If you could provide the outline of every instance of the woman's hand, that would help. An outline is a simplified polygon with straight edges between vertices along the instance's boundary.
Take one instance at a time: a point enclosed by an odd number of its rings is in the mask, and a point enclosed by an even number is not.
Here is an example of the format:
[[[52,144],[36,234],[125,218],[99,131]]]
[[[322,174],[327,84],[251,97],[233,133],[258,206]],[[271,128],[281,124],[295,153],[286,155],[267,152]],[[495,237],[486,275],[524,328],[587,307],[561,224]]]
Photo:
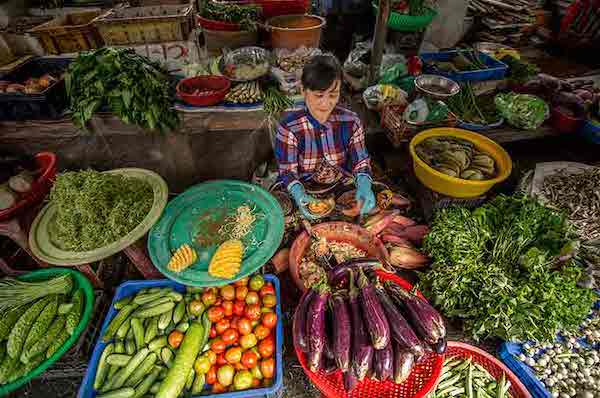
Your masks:
[[[311,220],[315,220],[317,217],[311,214],[308,210],[307,205],[312,202],[316,202],[316,199],[306,193],[303,185],[298,181],[296,181],[288,186],[288,190],[294,199],[295,202],[304,218]]]
[[[358,174],[356,178],[356,193],[355,198],[357,202],[362,203],[362,206],[360,211],[360,215],[363,216],[367,214],[375,207],[376,203],[375,195],[372,190],[372,181],[370,176],[366,174]]]

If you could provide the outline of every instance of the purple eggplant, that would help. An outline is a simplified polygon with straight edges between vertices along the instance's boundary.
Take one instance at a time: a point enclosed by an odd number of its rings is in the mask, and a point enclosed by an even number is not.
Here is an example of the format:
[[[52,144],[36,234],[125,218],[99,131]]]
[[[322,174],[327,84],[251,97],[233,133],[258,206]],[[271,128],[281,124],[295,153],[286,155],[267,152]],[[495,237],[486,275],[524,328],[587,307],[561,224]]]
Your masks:
[[[350,365],[351,331],[352,326],[350,318],[350,314],[344,293],[340,291],[333,295],[332,299],[331,299],[333,315],[333,343],[332,345],[334,358],[339,369],[346,371]]]
[[[424,353],[424,348],[421,342],[407,321],[401,313],[399,309],[389,296],[381,284],[378,282],[375,286],[375,290],[381,304],[387,317],[390,326],[390,330],[393,341],[394,340],[404,348],[410,351],[415,355],[421,357]]]
[[[326,315],[327,304],[330,293],[327,284],[323,283],[316,287],[317,294],[310,303],[307,314],[307,328],[308,346],[309,350],[308,355],[308,359],[309,369],[314,372],[319,369],[321,362],[321,358],[325,349],[326,339],[325,321]]]
[[[353,371],[359,381],[363,380],[369,369],[374,350],[371,344],[361,313],[361,306],[359,300],[359,292],[354,283],[353,271],[350,271],[350,280],[349,303],[353,331],[352,336],[352,355]]]
[[[360,289],[361,305],[365,318],[369,321],[365,323],[371,339],[372,344],[375,349],[383,349],[390,341],[390,332],[387,318],[375,291],[374,286],[370,283],[362,270],[359,270],[358,288]]]
[[[311,301],[314,297],[316,293],[314,290],[310,289],[302,298],[298,306],[294,316],[293,325],[293,337],[295,346],[302,350],[305,353],[309,351],[308,346],[308,340],[306,334],[307,329],[306,324],[306,315]]]
[[[402,349],[399,345],[395,345],[394,350],[394,373],[393,378],[395,383],[399,384],[405,381],[409,376],[413,368],[415,361],[414,355],[410,352]]]
[[[433,345],[437,344],[439,340],[445,338],[446,334],[445,326],[441,315],[426,301],[390,282],[385,282],[385,286],[391,297],[398,301],[404,309],[417,334],[426,342]]]
[[[353,368],[352,367],[345,372],[343,374],[343,381],[346,392],[349,395],[354,388],[355,388],[359,381],[355,373]]]
[[[394,369],[394,355],[392,345],[391,343],[381,350],[375,350],[374,356],[373,365],[376,377],[380,381],[385,381],[393,377]]]
[[[364,257],[366,258],[361,258],[349,260],[340,264],[328,273],[328,281],[331,286],[337,286],[341,284],[347,284],[348,275],[348,271],[351,269],[356,270],[360,268],[367,269],[382,269],[384,268],[379,260],[375,258],[368,258]]]

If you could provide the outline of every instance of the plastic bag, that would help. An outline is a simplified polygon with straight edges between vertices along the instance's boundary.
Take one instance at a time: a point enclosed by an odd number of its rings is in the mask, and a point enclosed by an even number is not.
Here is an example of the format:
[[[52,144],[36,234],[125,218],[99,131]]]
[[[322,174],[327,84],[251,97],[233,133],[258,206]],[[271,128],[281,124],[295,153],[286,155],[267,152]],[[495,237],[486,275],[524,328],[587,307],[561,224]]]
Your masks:
[[[404,91],[397,87],[392,85],[377,84],[366,89],[363,93],[363,100],[368,109],[380,111],[387,105],[406,105],[408,95]]]
[[[495,96],[495,103],[499,112],[509,123],[515,127],[530,130],[538,128],[549,116],[549,109],[548,104],[538,97],[532,95],[511,93],[503,94],[502,93]]]
[[[371,50],[372,45],[371,41],[364,41],[356,43],[355,48],[351,50],[347,58],[344,63],[343,67],[344,71],[352,76],[360,78],[368,74]]]
[[[384,72],[379,80],[379,83],[386,84],[393,84],[402,78],[406,77],[408,75],[408,71],[405,63],[399,63],[389,68]]]

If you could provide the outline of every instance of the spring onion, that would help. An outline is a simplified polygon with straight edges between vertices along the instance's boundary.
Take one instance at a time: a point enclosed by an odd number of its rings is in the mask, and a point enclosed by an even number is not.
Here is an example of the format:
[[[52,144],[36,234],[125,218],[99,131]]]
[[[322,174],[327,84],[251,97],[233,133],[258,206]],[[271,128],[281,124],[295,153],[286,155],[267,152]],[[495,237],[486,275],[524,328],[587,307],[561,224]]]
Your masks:
[[[39,282],[26,282],[11,278],[5,278],[0,281],[0,313],[32,302],[42,297],[53,294],[67,294],[72,290],[73,284],[71,276],[67,274],[52,279]]]

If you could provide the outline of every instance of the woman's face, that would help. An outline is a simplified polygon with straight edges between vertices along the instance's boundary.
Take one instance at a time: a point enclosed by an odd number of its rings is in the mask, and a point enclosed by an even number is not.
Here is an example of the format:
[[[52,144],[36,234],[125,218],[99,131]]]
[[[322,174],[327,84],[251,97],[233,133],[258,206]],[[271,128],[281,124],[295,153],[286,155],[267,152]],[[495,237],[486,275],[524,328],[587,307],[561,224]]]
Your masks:
[[[325,123],[333,110],[339,101],[341,82],[340,80],[335,80],[331,86],[327,89],[322,91],[315,91],[307,89],[303,90],[305,102],[312,116],[321,123]]]

